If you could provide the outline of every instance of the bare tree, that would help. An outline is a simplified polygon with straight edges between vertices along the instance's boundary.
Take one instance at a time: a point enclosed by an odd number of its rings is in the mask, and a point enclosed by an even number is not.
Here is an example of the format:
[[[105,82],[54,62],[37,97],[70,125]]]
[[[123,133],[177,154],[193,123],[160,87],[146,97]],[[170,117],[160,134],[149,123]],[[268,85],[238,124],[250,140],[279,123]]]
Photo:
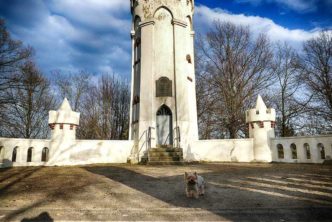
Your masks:
[[[274,101],[274,105],[276,106],[277,116],[277,124],[279,135],[282,137],[293,136],[298,132],[303,128],[303,122],[299,119],[304,118],[300,116],[305,113],[307,105],[310,101],[311,97],[307,95],[305,95],[303,87],[303,82],[298,80],[301,77],[302,71],[299,65],[299,58],[295,50],[286,43],[282,44],[278,43],[275,55],[274,64],[275,73],[277,78],[276,87],[273,91],[272,97]]]
[[[53,81],[59,95],[58,96],[59,101],[57,102],[62,102],[63,99],[66,98],[69,100],[72,106],[72,109],[76,111],[80,111],[83,103],[83,101],[87,94],[91,85],[91,82],[92,76],[89,72],[81,71],[77,73],[62,73],[61,71],[57,70],[52,73],[53,79]]]
[[[319,116],[324,119],[326,124],[321,126],[327,130],[331,130],[332,114],[332,30],[322,31],[319,36],[308,41],[304,43],[304,52],[301,58],[302,66],[304,73],[302,78],[306,84],[307,88],[311,93],[313,97],[313,101],[311,104],[311,111],[313,115]]]
[[[99,78],[98,84],[89,88],[89,92],[83,104],[81,111],[82,116],[80,129],[78,132],[80,138],[87,139],[128,139],[129,115],[129,105],[130,101],[129,88],[127,83],[116,79],[114,76],[104,75]]]
[[[37,68],[33,62],[29,61],[22,66],[19,74],[20,84],[18,87],[14,87],[7,90],[6,93],[9,98],[13,98],[13,104],[7,107],[7,118],[3,122],[2,129],[6,136],[24,138],[43,138],[47,137],[48,131],[47,121],[48,115],[48,111],[54,108],[54,101],[53,97],[50,93],[50,88],[48,82]]]
[[[4,19],[0,19],[0,118],[4,115],[3,111],[5,110],[4,106],[9,103],[13,102],[13,98],[7,97],[5,91],[13,87],[17,87],[19,83],[19,78],[21,76],[16,74],[20,70],[20,66],[31,56],[33,50],[29,47],[24,47],[21,41],[17,41],[12,39],[9,33],[6,28]]]
[[[245,111],[250,107],[251,103],[259,92],[267,87],[271,84],[273,75],[273,70],[270,64],[273,57],[269,40],[262,34],[254,39],[248,27],[239,26],[226,22],[215,21],[212,29],[207,33],[205,37],[198,39],[197,50],[199,60],[198,64],[202,66],[199,70],[204,72],[198,80],[201,81],[198,85],[202,84],[209,89],[203,89],[208,95],[209,103],[209,107],[203,107],[198,102],[198,113],[206,112],[205,108],[209,108],[209,112],[213,112],[215,115],[212,120],[217,127],[220,137],[235,138],[243,136],[246,132],[245,121]]]

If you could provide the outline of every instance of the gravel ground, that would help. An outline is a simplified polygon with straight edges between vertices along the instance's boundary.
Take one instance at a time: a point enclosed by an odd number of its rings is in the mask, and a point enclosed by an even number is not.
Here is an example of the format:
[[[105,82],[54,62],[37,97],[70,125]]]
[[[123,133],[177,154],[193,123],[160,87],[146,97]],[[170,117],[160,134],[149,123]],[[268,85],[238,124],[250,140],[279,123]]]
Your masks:
[[[276,164],[198,164],[196,165],[172,166],[107,165],[95,165],[72,167],[39,167],[0,169],[0,221],[133,221],[254,221],[332,221],[332,165]],[[187,171],[195,171],[206,179],[207,184],[206,195],[198,199],[188,199],[185,195],[183,174]]]

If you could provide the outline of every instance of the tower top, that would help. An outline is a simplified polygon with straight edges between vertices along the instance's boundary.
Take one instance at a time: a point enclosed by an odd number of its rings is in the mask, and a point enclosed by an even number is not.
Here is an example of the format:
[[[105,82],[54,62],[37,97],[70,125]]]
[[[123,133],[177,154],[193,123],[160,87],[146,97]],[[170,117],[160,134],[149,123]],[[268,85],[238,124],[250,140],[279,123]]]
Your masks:
[[[268,109],[262,98],[259,94],[258,97],[256,101],[256,107],[255,109],[251,109],[246,112],[246,121],[247,123],[254,122],[270,121],[275,122],[276,116],[276,114],[275,109],[269,108]]]
[[[173,19],[178,19],[184,21],[187,16],[192,17],[194,10],[194,0],[131,0],[131,10],[132,14],[139,17],[141,22],[146,21],[147,21],[154,18],[155,14],[156,11],[162,7],[165,8],[171,12]]]
[[[65,98],[58,111],[61,111],[59,110],[64,111],[72,111],[71,107],[68,100],[66,99],[68,98]]]
[[[49,124],[68,124],[79,125],[79,121],[80,113],[72,111],[71,107],[67,99],[65,98],[60,107],[57,111],[49,111]]]
[[[261,96],[262,95],[258,95],[258,97],[256,103],[256,110],[267,110],[267,108]]]

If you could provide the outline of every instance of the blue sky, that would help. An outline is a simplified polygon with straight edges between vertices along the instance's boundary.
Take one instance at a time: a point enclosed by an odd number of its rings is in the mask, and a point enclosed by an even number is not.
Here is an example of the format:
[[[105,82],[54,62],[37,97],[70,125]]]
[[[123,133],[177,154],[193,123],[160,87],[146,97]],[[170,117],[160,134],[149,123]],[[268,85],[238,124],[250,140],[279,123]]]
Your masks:
[[[130,26],[131,18],[128,0],[0,0],[0,17],[6,19],[8,28],[14,38],[21,40],[35,48],[35,59],[43,72],[48,75],[52,70],[62,70],[66,72],[74,72],[78,70],[85,70],[96,74],[107,73],[114,73],[129,79],[131,62]],[[296,48],[300,49],[302,42],[314,37],[322,28],[332,28],[332,0],[196,0],[195,30],[199,33],[205,33],[215,19],[231,21],[237,24],[248,25],[254,33],[265,32],[272,41],[286,41]]]

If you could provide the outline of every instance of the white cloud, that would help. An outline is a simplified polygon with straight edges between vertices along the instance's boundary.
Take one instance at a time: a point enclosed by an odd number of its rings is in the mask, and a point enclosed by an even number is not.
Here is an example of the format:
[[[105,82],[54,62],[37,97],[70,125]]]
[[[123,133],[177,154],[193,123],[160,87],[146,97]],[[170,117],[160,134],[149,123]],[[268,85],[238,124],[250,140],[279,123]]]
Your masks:
[[[288,42],[296,48],[300,48],[303,42],[319,34],[319,30],[313,30],[309,31],[298,29],[289,29],[279,25],[270,19],[257,16],[249,16],[242,14],[232,14],[226,11],[219,9],[211,9],[205,6],[197,6],[196,9],[196,19],[195,21],[197,26],[207,28],[211,26],[215,20],[230,22],[240,25],[249,26],[251,30],[254,34],[264,33],[273,41],[284,41]],[[200,31],[206,31],[205,29]]]
[[[130,20],[128,20],[129,16],[130,8],[129,1],[123,0],[79,0],[81,1],[73,0],[53,0],[50,5],[51,10],[57,13],[61,14],[74,22],[80,23],[80,24],[102,30],[109,29],[116,29],[121,32],[122,31],[126,31],[126,29],[130,27]],[[128,14],[127,18],[121,15],[124,14]]]
[[[15,36],[35,48],[36,54],[36,61],[42,69],[47,74],[51,71],[57,69],[70,72],[74,72],[78,70],[86,70],[95,73],[117,72],[122,75],[126,76],[130,76],[130,46],[130,12],[129,1],[119,0],[54,0],[46,3],[43,13],[36,19],[39,22],[32,22],[33,26],[27,26],[18,22],[14,28]]]
[[[317,9],[316,4],[319,1],[317,0],[235,0],[240,3],[244,3],[248,2],[255,5],[258,5],[262,3],[267,2],[269,3],[274,2],[278,4],[282,5],[298,12],[303,12],[314,11]],[[324,0],[327,1],[332,1],[330,0]]]

